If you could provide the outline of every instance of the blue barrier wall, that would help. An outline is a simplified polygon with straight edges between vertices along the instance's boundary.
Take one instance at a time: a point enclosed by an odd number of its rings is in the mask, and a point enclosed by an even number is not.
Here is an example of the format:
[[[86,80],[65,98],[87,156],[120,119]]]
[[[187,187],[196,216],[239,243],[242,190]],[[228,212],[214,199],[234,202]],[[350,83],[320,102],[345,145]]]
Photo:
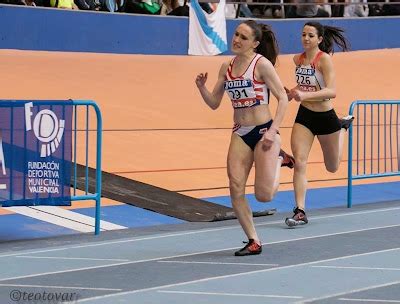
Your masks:
[[[187,55],[188,41],[188,18],[167,16],[167,17],[80,11],[71,11],[41,8],[20,7],[0,5],[0,49],[11,49],[111,53],[152,54],[161,55]],[[346,34],[351,43],[352,50],[362,50],[388,48],[400,48],[400,36],[397,32],[400,27],[400,17],[387,17],[386,18],[330,19],[322,19],[322,23],[341,27],[346,30]],[[284,20],[258,20],[271,25],[277,35],[282,54],[301,52],[300,33],[305,20],[288,19]],[[227,20],[227,32],[229,41],[240,20]]]

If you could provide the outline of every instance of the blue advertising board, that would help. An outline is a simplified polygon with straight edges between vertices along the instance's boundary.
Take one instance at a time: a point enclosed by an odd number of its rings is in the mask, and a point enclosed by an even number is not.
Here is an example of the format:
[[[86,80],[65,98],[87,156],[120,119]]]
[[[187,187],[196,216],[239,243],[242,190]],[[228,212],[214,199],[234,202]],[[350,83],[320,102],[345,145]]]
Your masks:
[[[73,107],[71,101],[58,102],[54,105],[49,101],[0,101],[0,207],[12,206],[49,205],[65,206],[71,204],[71,195],[70,191],[71,181],[72,135],[72,119]]]

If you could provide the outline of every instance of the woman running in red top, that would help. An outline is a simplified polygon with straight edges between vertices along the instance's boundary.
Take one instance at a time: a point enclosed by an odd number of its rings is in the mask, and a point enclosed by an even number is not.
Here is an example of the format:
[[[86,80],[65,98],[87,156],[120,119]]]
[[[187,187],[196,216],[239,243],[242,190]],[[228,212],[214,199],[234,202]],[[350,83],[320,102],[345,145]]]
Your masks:
[[[301,103],[293,126],[291,138],[291,147],[296,161],[293,180],[296,204],[293,217],[285,219],[286,224],[291,227],[309,222],[305,213],[305,200],[307,187],[306,168],[308,158],[315,136],[317,137],[323,152],[325,166],[328,171],[333,173],[338,170],[342,154],[345,133],[351,124],[353,117],[349,116],[339,119],[334,111],[332,99],[336,97],[335,74],[331,58],[333,51],[334,43],[344,51],[348,50],[348,43],[343,34],[343,30],[337,27],[325,26],[317,22],[307,22],[303,28],[301,40],[305,52],[294,56],[293,60],[296,66],[295,72],[297,84],[295,88],[287,91],[289,100],[294,99]]]
[[[199,73],[195,81],[201,95],[207,105],[214,110],[219,107],[225,90],[230,97],[234,111],[234,125],[227,160],[230,193],[233,209],[245,233],[249,240],[246,246],[235,252],[236,256],[259,254],[262,250],[261,242],[255,230],[252,212],[245,198],[245,188],[249,173],[254,163],[255,167],[255,184],[254,189],[257,200],[264,202],[271,201],[279,186],[280,166],[293,167],[294,161],[292,157],[280,150],[281,140],[279,131],[288,103],[287,95],[274,67],[278,53],[277,43],[274,34],[268,26],[250,20],[242,23],[237,27],[232,40],[231,49],[236,56],[231,60],[222,64],[217,81],[212,92],[206,88],[207,73]],[[270,91],[278,101],[278,107],[273,121],[269,106]]]

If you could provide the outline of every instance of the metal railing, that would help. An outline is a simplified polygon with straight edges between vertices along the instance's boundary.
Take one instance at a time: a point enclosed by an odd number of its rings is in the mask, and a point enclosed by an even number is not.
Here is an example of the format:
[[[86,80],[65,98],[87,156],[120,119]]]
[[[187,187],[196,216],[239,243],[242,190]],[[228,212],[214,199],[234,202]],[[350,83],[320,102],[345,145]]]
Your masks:
[[[349,6],[361,6],[376,10],[377,8],[380,12],[383,7],[398,6],[400,5],[400,1],[387,1],[355,2],[351,2],[343,0],[339,2],[327,1],[316,1],[304,3],[296,1],[287,1],[283,0],[268,2],[270,1],[234,0],[226,0],[226,3],[236,5],[236,18],[240,17],[241,6],[244,5],[246,6],[249,5],[253,7],[258,6],[262,7],[263,6],[274,7],[274,8],[278,7],[281,12],[280,18],[286,18],[286,14],[287,10],[293,8],[303,6],[318,6],[323,9],[328,8],[330,12],[330,10],[336,9],[340,10],[340,7]],[[219,3],[219,0],[199,0],[199,2],[204,3]],[[377,15],[380,16],[393,16],[400,15],[395,13],[383,14],[382,12]],[[266,18],[262,14],[260,15],[254,15],[255,18]],[[377,16],[375,12],[369,16]],[[299,18],[297,17],[289,16],[289,18]],[[344,16],[335,16],[341,18]],[[329,15],[331,14],[329,11]]]
[[[347,205],[350,209],[352,205],[352,188],[353,180],[382,177],[396,176],[400,176],[400,167],[399,114],[400,101],[394,100],[372,100],[367,101],[355,101],[350,105],[349,114],[355,116],[352,126],[349,129],[348,152],[348,182]]]
[[[95,200],[95,234],[98,235],[100,231],[101,185],[102,130],[102,117],[99,107],[94,101],[84,100],[70,100],[66,101],[54,100],[0,100],[0,110],[5,111],[9,107],[8,121],[2,124],[3,130],[0,130],[0,161],[1,189],[0,206],[18,206],[49,205],[45,200],[58,199],[65,205],[72,201]],[[55,163],[54,167],[60,167],[60,171],[55,174],[59,178],[40,183],[32,179],[31,171],[26,169],[33,164],[46,164],[46,162],[32,161],[27,165],[29,159],[39,159],[38,154],[42,157],[47,157]],[[47,114],[47,124],[52,114],[57,126],[57,136],[50,136],[48,131],[44,130],[43,137],[40,137],[42,118],[37,119],[38,113]],[[63,186],[59,187],[61,193],[58,197],[58,187],[55,195],[49,190],[35,192],[35,186],[42,189],[50,183],[58,186],[58,179]],[[90,119],[95,115],[95,146],[89,141],[91,130]],[[38,141],[33,146],[27,139],[27,130],[33,130]],[[95,173],[89,176],[90,155],[95,154],[95,160],[91,162],[95,169]],[[27,108],[36,110],[35,119],[31,122],[29,117],[34,115],[30,112],[26,114]],[[10,160],[4,159],[3,146],[6,146]],[[7,143],[1,140],[7,132]],[[67,143],[63,140],[66,136],[70,136]],[[93,149],[95,147],[94,153],[89,153],[89,148]],[[51,175],[50,169],[46,167],[47,174]],[[46,137],[54,139],[47,143]],[[59,116],[53,115],[56,108]],[[70,117],[67,123],[64,117]],[[77,193],[78,188],[83,193]],[[82,110],[85,115],[80,116]],[[58,117],[62,118],[58,124]],[[94,110],[93,114],[90,109]]]

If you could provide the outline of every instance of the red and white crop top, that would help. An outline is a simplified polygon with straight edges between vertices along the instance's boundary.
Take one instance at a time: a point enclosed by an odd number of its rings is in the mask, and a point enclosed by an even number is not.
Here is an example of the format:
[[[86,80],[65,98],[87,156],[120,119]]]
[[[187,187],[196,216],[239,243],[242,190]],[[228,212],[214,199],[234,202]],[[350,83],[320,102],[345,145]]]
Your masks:
[[[305,57],[305,53],[302,53],[299,58],[299,63],[296,67],[295,73],[296,79],[298,86],[301,91],[312,92],[318,91],[326,87],[321,71],[316,68],[319,60],[323,54],[323,51],[319,51],[311,63],[307,65],[303,64]]]
[[[256,65],[259,59],[264,56],[256,54],[246,70],[242,75],[238,77],[234,77],[232,74],[232,68],[236,57],[232,59],[229,65],[226,75],[226,79],[224,83],[224,88],[231,100],[233,108],[235,109],[251,107],[263,104],[269,104],[269,96],[270,94],[269,89],[264,82],[260,82],[256,80],[254,76],[255,70]]]

